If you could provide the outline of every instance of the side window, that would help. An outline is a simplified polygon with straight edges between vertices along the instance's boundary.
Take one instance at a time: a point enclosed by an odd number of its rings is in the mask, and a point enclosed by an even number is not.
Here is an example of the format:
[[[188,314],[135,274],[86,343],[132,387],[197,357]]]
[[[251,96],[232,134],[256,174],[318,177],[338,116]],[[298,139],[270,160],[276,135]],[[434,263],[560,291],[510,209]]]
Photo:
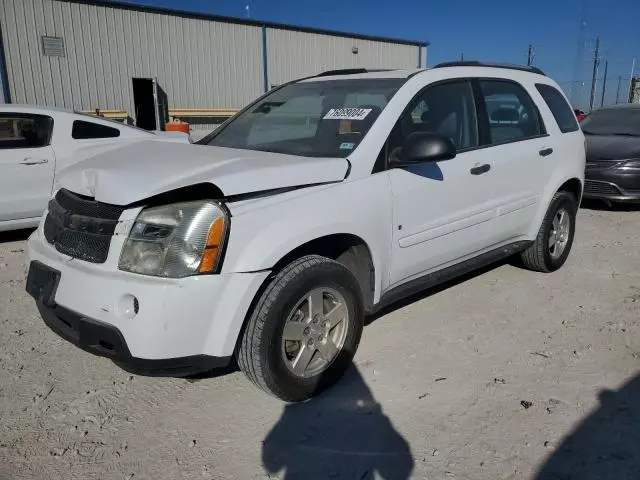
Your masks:
[[[111,138],[120,137],[120,131],[116,128],[111,127],[95,123],[86,121],[74,120],[72,127],[72,138],[77,139],[90,139]]]
[[[53,126],[53,118],[42,115],[22,114],[2,113],[0,116],[0,150],[4,149],[21,148],[36,148],[48,146],[50,143]]]
[[[432,132],[441,134],[451,139],[458,150],[475,147],[479,145],[477,124],[473,91],[470,82],[465,80],[460,80],[436,85],[428,87],[417,95],[412,101],[409,108],[397,122],[389,137],[388,154],[390,158],[397,158],[407,137],[414,132]]]
[[[562,94],[555,88],[549,85],[541,84],[536,84],[536,87],[551,111],[561,132],[565,133],[577,131],[579,128],[577,121],[576,116]]]
[[[513,82],[498,80],[481,80],[480,85],[487,112],[491,144],[527,139],[545,133],[540,121],[537,108],[529,95],[523,87]]]

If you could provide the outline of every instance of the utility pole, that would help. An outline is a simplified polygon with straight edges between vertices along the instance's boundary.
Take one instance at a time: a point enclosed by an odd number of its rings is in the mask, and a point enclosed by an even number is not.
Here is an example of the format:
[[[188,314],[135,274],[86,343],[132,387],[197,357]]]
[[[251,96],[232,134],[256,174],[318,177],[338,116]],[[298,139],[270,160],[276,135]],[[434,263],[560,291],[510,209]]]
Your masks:
[[[462,52],[460,56],[460,61],[463,62],[464,60],[464,53]]]
[[[529,45],[528,50],[528,55],[527,66],[531,66],[533,65],[534,49],[533,45]]]
[[[630,76],[629,87],[628,91],[627,102],[630,103],[632,99],[632,89],[634,81],[635,61],[635,56],[632,61],[631,74]]]
[[[604,76],[602,90],[601,103],[601,107],[603,107],[604,103],[606,87],[607,79],[608,64],[608,60],[606,60],[605,63]]]
[[[581,0],[580,25],[578,36],[577,49],[573,67],[573,74],[572,81],[573,81],[570,93],[570,98],[574,105],[579,105],[583,91],[583,86],[579,80],[582,77],[581,70],[583,63],[583,58],[585,51],[586,15],[586,0]]]
[[[596,40],[594,58],[591,90],[589,107],[589,111],[592,111],[594,106],[596,91],[596,85],[597,77],[599,62],[600,61],[599,57],[600,37],[597,37]]]
[[[620,91],[622,80],[622,75],[619,75],[618,81],[618,85],[616,95],[616,104],[620,103],[619,102]]]

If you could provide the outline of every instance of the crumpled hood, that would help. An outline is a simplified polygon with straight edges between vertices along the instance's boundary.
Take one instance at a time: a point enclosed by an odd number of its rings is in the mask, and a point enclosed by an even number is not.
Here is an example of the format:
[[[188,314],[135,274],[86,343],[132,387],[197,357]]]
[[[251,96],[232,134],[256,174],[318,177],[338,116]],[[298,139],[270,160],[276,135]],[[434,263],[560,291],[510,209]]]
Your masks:
[[[191,185],[205,183],[214,184],[227,196],[290,187],[340,181],[344,179],[349,167],[348,161],[341,158],[313,158],[265,152],[156,141],[141,141],[102,153],[76,163],[61,172],[57,178],[57,187],[62,187],[77,193],[93,197],[100,201],[117,205],[127,205],[166,192]]]

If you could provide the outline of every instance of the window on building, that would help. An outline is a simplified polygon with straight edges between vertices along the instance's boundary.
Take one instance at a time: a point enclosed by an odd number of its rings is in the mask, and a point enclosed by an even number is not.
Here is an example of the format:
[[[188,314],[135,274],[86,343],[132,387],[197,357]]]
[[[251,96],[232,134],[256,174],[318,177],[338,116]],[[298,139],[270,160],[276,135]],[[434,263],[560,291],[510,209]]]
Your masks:
[[[536,84],[536,87],[551,111],[562,133],[577,131],[579,128],[576,117],[574,113],[563,95],[555,88],[549,85],[541,84]]]
[[[50,143],[53,126],[53,120],[51,117],[42,115],[22,114],[2,113],[0,116],[0,149],[21,148],[38,148],[48,146]]]
[[[498,80],[481,80],[480,85],[482,94],[484,98],[487,112],[491,144],[528,139],[545,133],[534,102],[523,87],[513,82]]]
[[[112,138],[120,136],[120,131],[119,129],[91,122],[75,120],[72,127],[72,138],[77,139],[89,139]]]

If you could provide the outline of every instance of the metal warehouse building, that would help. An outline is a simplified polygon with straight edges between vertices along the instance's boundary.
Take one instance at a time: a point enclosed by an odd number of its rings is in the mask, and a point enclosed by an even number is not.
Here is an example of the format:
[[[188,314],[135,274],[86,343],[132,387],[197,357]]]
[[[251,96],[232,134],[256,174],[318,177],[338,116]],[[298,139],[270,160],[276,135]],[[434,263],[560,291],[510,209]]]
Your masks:
[[[0,78],[2,82],[0,97],[4,102],[58,106],[82,111],[103,110],[120,110],[135,118],[144,104],[148,86],[160,87],[169,109],[186,111],[213,108],[238,109],[273,86],[295,78],[337,68],[412,68],[426,65],[426,43],[360,35],[110,2],[103,0],[0,0]]]

